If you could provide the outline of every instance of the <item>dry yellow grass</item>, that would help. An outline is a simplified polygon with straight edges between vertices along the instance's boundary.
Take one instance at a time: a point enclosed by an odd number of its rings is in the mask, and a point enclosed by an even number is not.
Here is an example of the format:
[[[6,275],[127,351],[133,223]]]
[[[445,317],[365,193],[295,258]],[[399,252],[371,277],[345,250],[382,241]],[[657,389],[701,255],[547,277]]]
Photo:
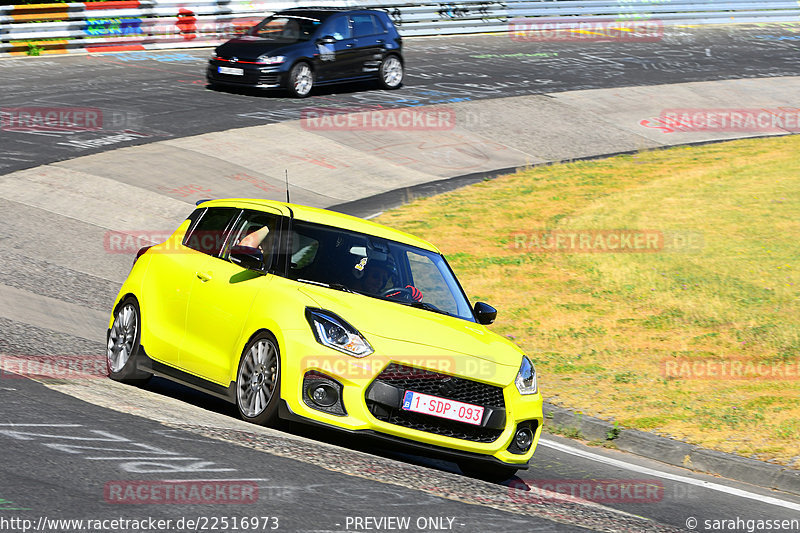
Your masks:
[[[618,421],[622,426],[650,430],[711,448],[800,467],[800,273],[800,135],[769,139],[737,141],[698,147],[683,147],[600,160],[536,168],[435,197],[419,200],[380,216],[379,222],[422,236],[437,244],[451,263],[473,301],[487,301],[500,309],[494,331],[511,337],[535,359],[545,399],[582,410],[588,414]],[[557,229],[561,233],[618,230],[650,230],[664,235],[665,248],[653,253],[541,253],[525,247],[533,235]],[[784,373],[784,379],[701,379],[685,374],[675,379],[665,373],[665,362],[705,361],[754,363]]]

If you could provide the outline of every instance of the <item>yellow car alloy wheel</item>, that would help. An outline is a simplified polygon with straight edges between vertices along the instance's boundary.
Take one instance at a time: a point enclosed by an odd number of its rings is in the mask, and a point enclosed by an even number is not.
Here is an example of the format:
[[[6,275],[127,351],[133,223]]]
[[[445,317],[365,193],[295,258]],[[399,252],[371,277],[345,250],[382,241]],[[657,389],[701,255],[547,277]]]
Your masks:
[[[149,380],[153,375],[136,369],[135,359],[140,341],[140,311],[139,306],[135,298],[129,297],[122,302],[118,307],[107,338],[107,355],[108,371],[111,378],[130,383],[141,383]]]
[[[236,384],[236,402],[242,418],[253,423],[269,425],[274,424],[277,420],[278,404],[280,400],[280,355],[277,341],[269,332],[261,332],[250,341],[244,351],[238,368]]]

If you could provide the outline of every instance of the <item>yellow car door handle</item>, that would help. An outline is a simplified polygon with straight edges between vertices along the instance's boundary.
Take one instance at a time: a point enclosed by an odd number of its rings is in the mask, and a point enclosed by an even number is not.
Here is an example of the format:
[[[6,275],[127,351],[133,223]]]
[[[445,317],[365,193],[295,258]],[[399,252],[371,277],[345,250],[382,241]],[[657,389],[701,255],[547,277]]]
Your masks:
[[[212,275],[208,273],[202,272],[196,272],[196,275],[201,281],[206,282],[212,279]]]

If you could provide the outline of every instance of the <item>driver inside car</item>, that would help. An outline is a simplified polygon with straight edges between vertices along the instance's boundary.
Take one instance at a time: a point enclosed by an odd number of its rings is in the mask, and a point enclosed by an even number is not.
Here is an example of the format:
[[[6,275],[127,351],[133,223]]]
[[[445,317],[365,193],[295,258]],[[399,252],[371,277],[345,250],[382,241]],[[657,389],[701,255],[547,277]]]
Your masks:
[[[360,292],[371,295],[379,295],[390,286],[386,287],[391,275],[389,265],[381,262],[371,261],[362,265],[363,275],[356,279],[355,289]]]
[[[391,265],[385,262],[377,261],[368,261],[365,257],[356,266],[356,271],[360,270],[363,275],[356,279],[355,290],[370,295],[387,297],[385,298],[409,299],[413,301],[421,301],[423,297],[422,293],[412,285],[407,285],[403,288],[396,287],[392,274],[394,270]]]

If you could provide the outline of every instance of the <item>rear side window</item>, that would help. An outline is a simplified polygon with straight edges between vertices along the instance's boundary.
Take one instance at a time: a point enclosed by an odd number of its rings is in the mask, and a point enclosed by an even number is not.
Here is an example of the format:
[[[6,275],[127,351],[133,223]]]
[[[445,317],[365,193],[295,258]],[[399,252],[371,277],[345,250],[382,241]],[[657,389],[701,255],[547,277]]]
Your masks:
[[[199,208],[192,212],[187,218],[190,222],[189,228],[190,227],[191,228],[200,217],[206,210],[206,208]]]
[[[394,26],[394,24],[387,13],[380,13],[376,15],[377,21],[378,26],[381,28],[381,32],[385,32],[392,29]]]
[[[315,262],[319,246],[318,240],[301,229],[299,232],[296,230],[292,232],[291,245],[292,243],[290,267],[292,274],[298,274]]]
[[[225,242],[226,231],[232,223],[234,219],[239,213],[239,209],[226,207],[219,208],[208,208],[201,215],[199,220],[185,237],[183,244],[188,247],[197,251],[210,255],[215,256],[219,255]]]
[[[377,18],[373,15],[369,14],[355,14],[350,16],[352,17],[354,33],[356,38],[383,33],[386,31],[378,22]]]

